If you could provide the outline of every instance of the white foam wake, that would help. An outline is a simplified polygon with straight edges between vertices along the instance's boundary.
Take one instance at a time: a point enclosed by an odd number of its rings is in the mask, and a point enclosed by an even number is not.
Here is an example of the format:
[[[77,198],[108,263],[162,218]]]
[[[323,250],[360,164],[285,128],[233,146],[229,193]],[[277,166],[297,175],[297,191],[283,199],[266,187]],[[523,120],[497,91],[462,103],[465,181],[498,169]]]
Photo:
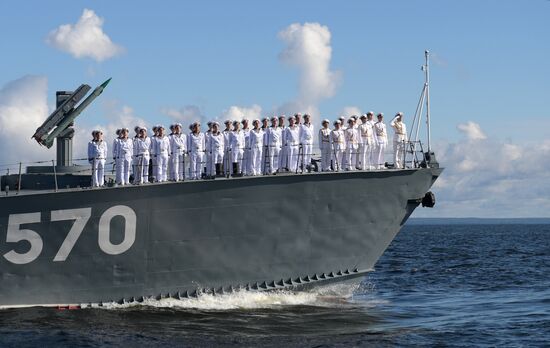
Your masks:
[[[147,307],[188,309],[213,310],[254,309],[276,308],[287,306],[314,306],[331,307],[344,305],[352,299],[354,292],[359,288],[360,284],[336,284],[320,287],[307,291],[297,291],[283,290],[266,292],[241,290],[228,294],[219,294],[215,295],[203,293],[194,298],[177,299],[171,298],[166,298],[158,300],[153,298],[147,298],[142,302],[134,302],[122,304],[114,303],[104,303],[102,308],[109,309],[119,309],[143,306]]]

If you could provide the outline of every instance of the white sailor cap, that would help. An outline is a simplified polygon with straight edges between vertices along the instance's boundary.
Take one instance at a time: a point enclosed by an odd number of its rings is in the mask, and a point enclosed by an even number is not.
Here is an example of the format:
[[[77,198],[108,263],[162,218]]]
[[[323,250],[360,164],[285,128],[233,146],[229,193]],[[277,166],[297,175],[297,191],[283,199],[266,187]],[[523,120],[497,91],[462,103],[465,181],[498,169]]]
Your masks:
[[[139,131],[143,131],[147,132],[148,131],[146,127],[141,127],[140,126]]]
[[[397,112],[395,116],[403,116],[403,112]]]
[[[99,129],[95,131],[97,132],[95,133],[103,134],[103,131],[101,129]]]
[[[377,117],[382,116],[383,118],[384,114],[382,113],[378,113]]]
[[[176,127],[180,127],[181,129],[182,125],[182,124],[178,122],[179,123],[175,123],[175,125]]]
[[[213,123],[212,121],[212,126],[214,126],[214,125],[219,127],[220,124],[216,121],[214,121]]]
[[[157,128],[157,130],[164,129],[166,128],[162,125],[158,125]]]
[[[241,123],[237,120],[234,120],[233,123],[233,125],[236,125]]]
[[[272,116],[274,117],[271,117],[272,122],[273,120],[277,121],[278,119],[278,117],[276,116]]]
[[[296,117],[296,115],[294,116],[289,116],[288,119],[289,120],[293,119],[294,121]]]
[[[121,133],[123,131],[129,132],[129,129],[125,127],[124,127],[120,129]]]
[[[240,122],[244,124],[245,122],[248,123],[249,121],[249,120],[245,118]]]
[[[234,123],[230,120],[228,119],[224,121],[224,124],[228,125],[226,124],[230,124]]]
[[[357,115],[351,115],[353,116],[349,117],[355,121],[357,120]]]
[[[360,119],[366,119],[367,118],[367,114],[362,114],[360,117]]]
[[[254,118],[253,123],[257,123],[255,122],[260,123],[260,119],[255,119]]]
[[[294,116],[296,117],[300,117],[303,115],[300,113],[295,113]]]
[[[356,120],[352,117],[350,117],[347,122],[350,123],[356,122],[354,121]]]
[[[282,114],[283,115],[278,116],[278,119],[286,119],[286,115]]]
[[[269,117],[263,117],[262,120],[262,122],[267,121],[269,121]]]
[[[339,120],[334,121],[333,123],[334,125],[343,123],[338,119]]]
[[[342,121],[346,119],[345,118],[344,116],[340,116],[339,119],[340,120]]]
[[[367,116],[370,115],[374,115],[374,112],[373,111],[369,111],[368,113],[367,111]]]
[[[309,117],[311,117],[310,114],[306,113],[303,115],[304,118]]]
[[[325,119],[322,121],[322,124],[328,123],[327,124],[331,122],[327,119]]]

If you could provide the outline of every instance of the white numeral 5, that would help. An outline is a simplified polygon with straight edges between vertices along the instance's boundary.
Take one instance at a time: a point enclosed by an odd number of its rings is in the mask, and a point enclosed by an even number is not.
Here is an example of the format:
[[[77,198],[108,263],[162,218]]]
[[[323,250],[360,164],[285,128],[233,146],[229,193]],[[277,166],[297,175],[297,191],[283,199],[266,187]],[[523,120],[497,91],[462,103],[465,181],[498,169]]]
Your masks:
[[[33,230],[25,229],[20,229],[20,224],[39,223],[41,219],[41,212],[34,212],[36,213],[13,214],[9,216],[7,232],[6,242],[11,243],[17,243],[24,240],[30,242],[30,249],[25,253],[17,253],[16,251],[12,250],[3,255],[5,259],[15,264],[25,264],[34,261],[41,253],[43,246],[43,242],[39,234]]]

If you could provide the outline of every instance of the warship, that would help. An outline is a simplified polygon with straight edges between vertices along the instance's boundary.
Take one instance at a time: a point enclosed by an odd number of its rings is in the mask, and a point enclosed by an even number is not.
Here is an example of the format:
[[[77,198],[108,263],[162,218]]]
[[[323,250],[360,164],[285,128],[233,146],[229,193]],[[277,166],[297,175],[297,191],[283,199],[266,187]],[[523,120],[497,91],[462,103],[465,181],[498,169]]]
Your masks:
[[[57,92],[57,108],[32,137],[41,144],[51,148],[54,137],[57,142],[57,165],[27,167],[26,172],[3,176],[0,203],[0,307],[53,306],[91,306],[114,302],[121,303],[168,297],[180,299],[207,293],[218,294],[236,291],[276,291],[282,289],[301,289],[363,277],[369,272],[418,205],[433,207],[436,199],[430,189],[442,171],[430,146],[429,115],[429,54],[426,50],[424,86],[416,111],[403,170],[388,164],[384,170],[282,173],[275,175],[209,179],[116,187],[90,188],[90,173],[71,163],[74,119],[103,91],[109,80],[94,90],[80,105],[75,105],[92,89],[84,84],[73,92]],[[425,106],[428,142],[426,150],[417,138]]]

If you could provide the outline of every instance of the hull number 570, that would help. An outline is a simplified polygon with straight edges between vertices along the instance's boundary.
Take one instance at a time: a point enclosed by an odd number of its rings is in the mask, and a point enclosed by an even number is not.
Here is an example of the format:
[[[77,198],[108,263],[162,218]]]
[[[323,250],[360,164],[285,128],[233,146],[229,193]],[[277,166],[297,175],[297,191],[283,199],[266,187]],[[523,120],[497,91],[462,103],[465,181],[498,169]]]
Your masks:
[[[107,254],[112,255],[116,255],[124,253],[134,244],[136,235],[136,215],[133,209],[127,206],[121,205],[117,205],[106,210],[100,217],[98,227],[98,243],[101,250]],[[28,229],[22,229],[21,225],[41,222],[41,212],[35,212],[33,213],[13,214],[9,215],[6,242],[9,243],[18,243],[22,241],[26,241],[30,244],[30,248],[25,252],[21,253],[14,250],[9,251],[3,255],[5,259],[14,264],[27,264],[33,261],[39,257],[43,248],[43,241],[40,235],[35,231]],[[92,214],[92,208],[80,208],[78,209],[57,210],[51,211],[51,221],[75,220],[53,260],[55,262],[65,261],[79,238]],[[124,239],[118,244],[111,243],[111,229],[110,231],[111,220],[118,215],[124,219]]]

